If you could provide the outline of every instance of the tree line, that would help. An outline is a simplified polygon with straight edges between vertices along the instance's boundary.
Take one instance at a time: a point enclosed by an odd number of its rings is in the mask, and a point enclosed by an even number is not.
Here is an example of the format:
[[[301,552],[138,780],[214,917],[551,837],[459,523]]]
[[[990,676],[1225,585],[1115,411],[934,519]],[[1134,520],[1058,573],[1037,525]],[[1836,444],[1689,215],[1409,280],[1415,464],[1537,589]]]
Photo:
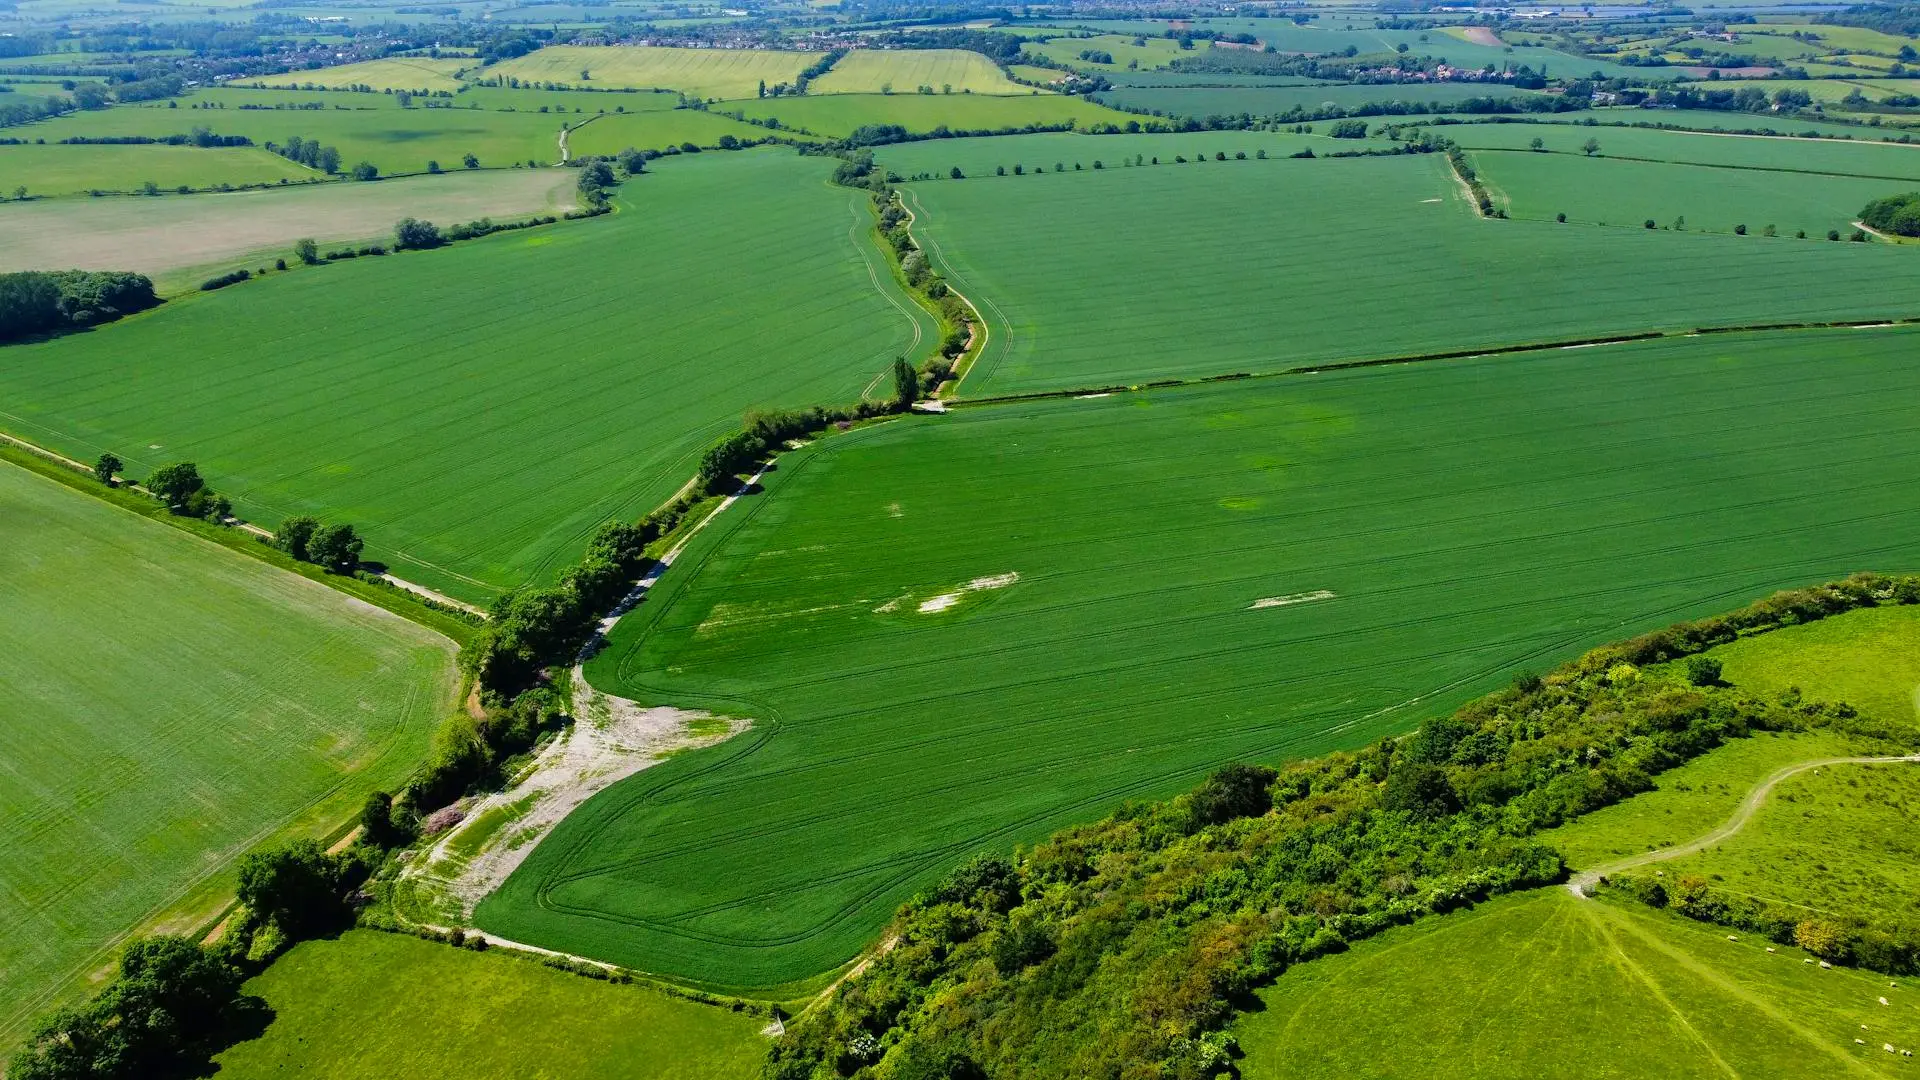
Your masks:
[[[1287,970],[1395,926],[1504,893],[1564,881],[1564,860],[1536,837],[1541,831],[1653,787],[1655,775],[1755,731],[1855,725],[1842,711],[1759,697],[1695,673],[1644,672],[1641,666],[1683,659],[1736,636],[1871,605],[1920,602],[1920,578],[1861,577],[1775,596],[1740,611],[1601,647],[1542,676],[1526,675],[1407,736],[1284,766],[1229,765],[1171,802],[1127,804],[1102,821],[1065,829],[1030,850],[980,854],[905,904],[886,935],[894,947],[787,1027],[763,1067],[768,1080],[819,1077],[1151,1076],[1193,1078],[1233,1074],[1230,1022],[1250,992]],[[1864,732],[1912,748],[1920,737],[1905,728]]]

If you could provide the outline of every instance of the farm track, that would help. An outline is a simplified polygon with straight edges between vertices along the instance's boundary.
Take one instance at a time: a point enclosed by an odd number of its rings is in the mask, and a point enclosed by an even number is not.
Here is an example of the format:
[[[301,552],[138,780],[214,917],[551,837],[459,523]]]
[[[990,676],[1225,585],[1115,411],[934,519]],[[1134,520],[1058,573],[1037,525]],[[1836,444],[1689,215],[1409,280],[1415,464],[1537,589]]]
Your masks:
[[[1745,828],[1780,782],[1810,770],[1834,765],[1910,763],[1920,762],[1920,755],[1900,756],[1864,756],[1823,758],[1788,765],[1776,770],[1754,786],[1727,820],[1707,833],[1681,844],[1624,858],[1575,874],[1565,885],[1576,897],[1587,898],[1587,890],[1604,878],[1630,869],[1691,855],[1732,838]]]
[[[978,306],[963,292],[951,284],[951,266],[939,253],[937,244],[933,244],[933,253],[940,261],[940,266],[948,271],[948,291],[957,296],[973,315],[969,329],[969,336],[958,362],[949,376],[951,393],[957,393],[961,382],[971,370],[975,361],[984,353],[990,340],[990,330]],[[907,213],[907,227],[910,237],[918,218],[914,209],[906,204],[910,199],[910,189],[897,189],[909,197],[902,200],[902,209]],[[921,245],[923,252],[931,241],[914,235],[915,243]]]

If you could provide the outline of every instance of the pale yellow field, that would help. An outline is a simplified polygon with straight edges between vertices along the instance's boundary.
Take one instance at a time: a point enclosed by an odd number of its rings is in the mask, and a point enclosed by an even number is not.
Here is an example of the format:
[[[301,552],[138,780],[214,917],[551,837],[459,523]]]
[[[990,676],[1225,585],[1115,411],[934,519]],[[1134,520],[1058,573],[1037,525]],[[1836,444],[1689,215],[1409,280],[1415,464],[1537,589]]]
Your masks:
[[[809,93],[911,93],[924,85],[937,93],[1026,94],[1031,90],[1013,82],[983,54],[964,50],[894,50],[858,49],[841,58],[829,72],[809,84]]]
[[[668,88],[705,98],[755,98],[762,81],[769,87],[792,82],[822,54],[761,50],[690,49],[659,47],[561,45],[549,47],[470,73],[471,78],[513,77],[525,82],[562,84],[579,87],[636,88]]]
[[[312,86],[333,89],[344,89],[364,85],[380,91],[458,91],[463,84],[455,77],[462,69],[474,66],[475,61],[469,58],[450,58],[402,57],[370,61],[328,68],[295,71],[248,81],[239,85],[298,88]]]

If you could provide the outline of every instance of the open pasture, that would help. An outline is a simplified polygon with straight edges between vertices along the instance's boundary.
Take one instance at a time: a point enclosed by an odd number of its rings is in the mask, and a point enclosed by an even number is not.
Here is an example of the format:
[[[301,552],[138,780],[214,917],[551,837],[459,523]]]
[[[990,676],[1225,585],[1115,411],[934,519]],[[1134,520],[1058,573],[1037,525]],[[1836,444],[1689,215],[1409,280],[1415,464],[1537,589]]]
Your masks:
[[[0,265],[22,269],[120,269],[149,274],[165,292],[196,286],[212,273],[188,274],[229,260],[244,266],[251,259],[293,258],[290,247],[297,238],[312,237],[323,245],[375,240],[391,243],[395,222],[408,215],[446,226],[488,217],[504,221],[563,211],[575,205],[575,174],[568,170],[463,170],[371,183],[337,182],[244,192],[148,198],[42,200],[0,208],[7,229],[0,233]]]
[[[1536,96],[1537,92],[1496,85],[1469,83],[1439,83],[1427,85],[1391,84],[1380,85],[1260,86],[1217,88],[1122,88],[1099,93],[1098,100],[1117,107],[1141,109],[1169,116],[1203,117],[1248,114],[1255,116],[1282,116],[1296,109],[1314,110],[1328,104],[1349,110],[1368,103],[1417,102],[1431,106],[1450,106],[1471,98],[1515,99]],[[1402,117],[1368,117],[1369,124],[1390,123]]]
[[[158,145],[100,145],[68,146],[27,144],[0,146],[0,193],[11,199],[15,187],[24,187],[33,196],[72,195],[97,190],[107,192],[139,192],[149,180],[168,192],[183,186],[202,190],[223,183],[237,185],[317,180],[322,174],[264,150],[251,147],[210,148]],[[14,207],[8,207],[5,217],[12,220]]]
[[[876,148],[876,162],[908,179],[930,173],[935,178],[948,179],[952,168],[959,167],[967,178],[993,177],[999,167],[1011,172],[1017,164],[1026,172],[1052,171],[1055,165],[1087,171],[1099,161],[1103,169],[1123,168],[1137,156],[1150,163],[1155,158],[1171,164],[1181,157],[1246,154],[1250,158],[1263,151],[1270,157],[1284,157],[1308,148],[1322,154],[1342,149],[1346,144],[1321,136],[1255,131],[1213,131],[1188,133],[1092,135],[1056,132],[909,142]]]
[[[729,102],[724,106],[756,119],[777,118],[783,125],[831,137],[844,137],[863,125],[896,124],[918,134],[944,127],[956,131],[992,131],[1072,123],[1082,130],[1101,124],[1123,125],[1138,118],[1074,96],[1031,90],[1021,95],[924,95],[916,93],[826,95]]]
[[[1571,228],[1547,222],[1482,220],[1466,202],[1444,158],[1437,154],[1373,159],[1195,162],[1149,167],[911,185],[905,192],[923,242],[963,292],[983,307],[993,335],[960,390],[978,396],[1142,382],[1158,378],[1273,371],[1302,365],[1663,329],[1920,314],[1894,282],[1920,282],[1920,262],[1895,245],[1778,240],[1706,234]]]
[[[1225,761],[1275,761],[1365,743],[1600,642],[1733,605],[1781,586],[1912,561],[1920,511],[1907,461],[1920,423],[1903,404],[1920,383],[1909,357],[1920,332],[1880,330],[1685,339],[952,410],[835,435],[783,459],[766,486],[711,525],[586,669],[595,687],[641,701],[721,710],[756,721],[733,741],[676,758],[605,791],[564,822],[477,914],[488,931],[702,982],[765,987],[829,970],[868,944],[898,902],[959,861],[1108,811],[1127,798],[1169,796]]]
[[[1908,1076],[1911,1062],[1880,1048],[1920,1046],[1920,1028],[1911,991],[1890,989],[1884,976],[1806,964],[1798,948],[1767,953],[1763,937],[1744,935],[1734,943],[1715,927],[1633,905],[1576,899],[1560,888],[1508,897],[1388,932],[1345,953],[1297,965],[1259,995],[1264,1007],[1243,1016],[1234,1030],[1246,1055],[1238,1064],[1246,1080],[1325,1080],[1361,1076],[1393,1080],[1521,1080],[1561,1074],[1575,1061],[1581,1075],[1619,1080],[1713,1080],[1750,1075],[1795,1080]]]
[[[671,88],[697,97],[723,99],[756,97],[761,82],[769,86],[792,82],[823,54],[806,52],[658,47],[556,45],[484,68],[476,75],[483,78],[510,77],[526,82],[623,88]]]
[[[32,1014],[79,991],[131,930],[151,930],[156,920],[184,932],[220,909],[228,863],[259,842],[288,833],[323,835],[355,813],[368,790],[402,781],[426,751],[429,732],[452,702],[452,642],[313,582],[104,503],[11,464],[0,463],[0,717],[0,814],[8,823],[0,843],[0,1049],[12,1047]]]
[[[1666,227],[1683,218],[1686,229],[1726,233],[1743,224],[1754,238],[1770,225],[1782,236],[1826,237],[1830,229],[1848,235],[1861,209],[1871,200],[1919,187],[1919,182],[1635,161],[1602,157],[1586,158],[1570,147],[1558,153],[1482,151],[1471,154],[1477,173],[1512,217],[1550,221],[1563,212],[1569,222],[1641,228],[1649,218]]]
[[[1808,700],[1847,703],[1876,718],[1895,724],[1920,724],[1920,611],[1903,606],[1860,610],[1810,624],[1728,643],[1711,653],[1723,662],[1723,680],[1760,693],[1777,694],[1797,687]]]
[[[1443,133],[1465,148],[1523,150],[1538,136],[1549,150],[1578,154],[1589,137],[1599,142],[1599,156],[1708,166],[1920,181],[1920,145],[1868,141],[1869,129],[1859,129],[1860,137],[1854,140],[1757,137],[1638,128],[1605,128],[1571,125],[1503,123],[1448,126]],[[1755,124],[1793,129],[1791,121],[1755,116]]]
[[[1014,83],[991,61],[980,53],[959,49],[916,50],[855,49],[835,63],[832,69],[809,84],[808,94],[914,92],[923,85],[937,92],[984,94],[1029,94],[1030,88]]]
[[[459,91],[463,85],[457,77],[462,70],[476,66],[476,61],[470,58],[392,57],[332,67],[296,70],[281,74],[246,80],[247,84],[271,88],[276,87],[337,89],[366,86],[378,91]]]
[[[897,357],[934,344],[932,320],[899,294],[870,239],[865,194],[826,185],[827,163],[780,149],[676,156],[626,185],[615,216],[469,241],[447,249],[324,265],[183,299],[109,327],[40,344],[11,346],[0,378],[1,428],[88,460],[110,448],[138,475],[162,461],[192,459],[244,517],[269,526],[299,512],[354,522],[393,572],[471,601],[560,572],[604,519],[637,517],[668,497],[693,473],[699,455],[751,408],[854,401]]]
[[[563,1080],[752,1080],[765,1050],[757,1031],[765,1019],[666,996],[638,986],[609,985],[498,952],[476,953],[394,934],[355,929],[337,939],[305,941],[246,986],[276,1012],[264,1035],[221,1054],[218,1076],[230,1080],[322,1075],[332,1080],[389,1080],[393,1077],[507,1076]]]

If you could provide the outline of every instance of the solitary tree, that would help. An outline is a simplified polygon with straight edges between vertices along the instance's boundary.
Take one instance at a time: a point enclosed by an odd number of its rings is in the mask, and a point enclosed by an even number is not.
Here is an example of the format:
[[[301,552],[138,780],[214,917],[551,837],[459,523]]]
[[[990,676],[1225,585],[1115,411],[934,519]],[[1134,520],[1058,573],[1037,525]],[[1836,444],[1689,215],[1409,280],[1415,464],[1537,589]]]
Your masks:
[[[1536,136],[1530,140],[1529,146],[1531,150],[1538,152],[1544,150],[1544,139]]]
[[[295,241],[293,248],[293,253],[303,264],[312,265],[319,261],[316,241],[311,238],[302,238]]]
[[[1595,138],[1590,137],[1581,147],[1585,155],[1592,156],[1598,153],[1601,147],[1599,141]]]
[[[1721,680],[1722,666],[1719,660],[1705,655],[1696,655],[1689,658],[1686,666],[1689,682],[1697,686],[1708,686],[1717,685]]]
[[[897,403],[902,409],[910,406],[919,398],[919,382],[918,375],[911,364],[903,358],[897,358],[894,367],[894,377]]]
[[[181,462],[163,466],[155,470],[146,483],[148,490],[158,499],[172,509],[178,510],[185,507],[190,498],[206,486],[197,469],[196,464],[189,462]]]
[[[97,480],[110,486],[114,485],[114,476],[124,467],[122,461],[111,452],[101,454],[93,467],[93,474]]]
[[[480,163],[476,155],[469,152],[464,155],[463,160],[463,166],[468,169],[477,169]]]
[[[334,524],[319,528],[307,543],[310,560],[335,573],[349,573],[357,566],[365,542],[356,535],[352,526],[347,524]]]
[[[362,181],[371,181],[377,179],[379,175],[379,169],[371,163],[363,161],[353,167],[352,175],[355,180]]]
[[[443,240],[438,228],[430,222],[407,217],[400,220],[395,226],[395,246],[399,249],[426,249],[440,246]]]

